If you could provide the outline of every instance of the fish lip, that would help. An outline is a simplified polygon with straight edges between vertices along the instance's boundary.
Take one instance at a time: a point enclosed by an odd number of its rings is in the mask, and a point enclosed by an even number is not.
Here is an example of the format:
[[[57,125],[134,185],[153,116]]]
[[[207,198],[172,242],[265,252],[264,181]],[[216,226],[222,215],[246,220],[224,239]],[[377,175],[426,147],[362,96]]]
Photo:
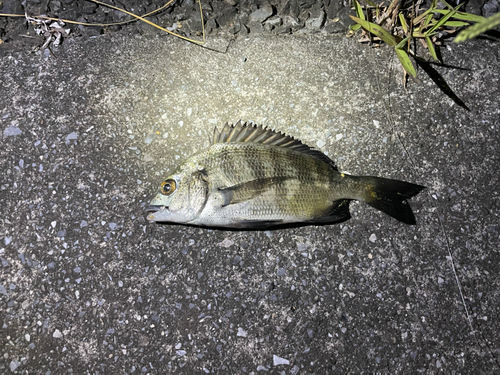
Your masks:
[[[148,205],[147,207],[146,205],[145,211],[147,214],[152,213],[153,213],[166,209],[166,206],[160,205]]]

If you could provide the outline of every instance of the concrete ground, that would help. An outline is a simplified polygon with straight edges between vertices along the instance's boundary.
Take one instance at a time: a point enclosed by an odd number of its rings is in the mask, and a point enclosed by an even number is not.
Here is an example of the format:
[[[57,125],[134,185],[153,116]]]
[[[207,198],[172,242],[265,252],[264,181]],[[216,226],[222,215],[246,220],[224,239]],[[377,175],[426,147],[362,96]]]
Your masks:
[[[441,49],[448,68],[433,67],[470,111],[463,109],[441,92],[423,70],[419,71],[420,84],[411,82],[405,91],[397,60],[388,48],[375,49],[340,36],[263,36],[232,41],[212,37],[206,49],[168,36],[154,37],[116,35],[70,40],[51,53],[0,52],[0,168],[2,175],[0,182],[0,372],[59,374],[166,373],[274,373],[278,374],[329,373],[492,373],[500,371],[499,183],[500,97],[500,50],[496,42],[477,40]],[[352,219],[342,224],[262,231],[229,231],[146,223],[144,208],[162,180],[184,158],[206,147],[213,127],[241,119],[267,125],[296,137],[328,154],[344,172],[401,179],[429,187],[410,202],[417,217],[417,226],[407,226],[359,202],[351,205]]]

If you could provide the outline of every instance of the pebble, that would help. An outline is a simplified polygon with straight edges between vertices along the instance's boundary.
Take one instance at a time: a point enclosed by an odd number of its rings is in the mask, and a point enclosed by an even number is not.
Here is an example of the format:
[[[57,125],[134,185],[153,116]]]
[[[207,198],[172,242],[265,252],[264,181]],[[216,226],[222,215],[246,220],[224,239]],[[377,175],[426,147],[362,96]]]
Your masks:
[[[223,247],[228,248],[234,244],[234,241],[231,240],[227,238],[226,238],[220,243],[218,244],[222,246]]]
[[[4,132],[4,136],[6,137],[11,136],[16,136],[21,134],[22,132],[20,128],[19,127],[11,126],[6,128],[5,128]]]
[[[76,132],[74,132],[70,133],[70,134],[66,136],[65,140],[68,141],[72,140],[76,140],[78,136]]]
[[[11,371],[13,372],[22,364],[18,361],[16,360],[12,360],[14,361],[11,361],[10,366],[9,366]]]
[[[157,135],[157,133],[151,133],[149,134],[145,137],[144,142],[146,144],[150,144],[156,139]]]
[[[239,327],[238,326],[237,336],[240,337],[247,337],[247,331],[243,330],[243,328]]]
[[[375,234],[371,234],[370,238],[369,236],[369,241],[374,242],[372,243],[376,242],[377,238]]]
[[[53,337],[56,338],[60,338],[62,337],[62,333],[57,329],[56,329],[53,334]]]
[[[289,365],[289,360],[283,358],[276,355],[273,355],[273,364],[274,366],[281,365]]]
[[[323,148],[325,146],[325,142],[322,140],[318,140],[316,143],[317,147],[319,148]]]

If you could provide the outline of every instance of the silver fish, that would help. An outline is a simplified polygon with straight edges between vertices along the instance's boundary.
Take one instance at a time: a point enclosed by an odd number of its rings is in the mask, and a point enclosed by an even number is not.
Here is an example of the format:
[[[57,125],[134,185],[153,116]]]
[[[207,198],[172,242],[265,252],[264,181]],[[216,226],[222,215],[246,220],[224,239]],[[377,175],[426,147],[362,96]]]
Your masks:
[[[209,148],[185,160],[176,171],[162,182],[158,193],[146,208],[147,218],[150,222],[169,222],[203,226],[260,229],[272,226],[294,223],[319,224],[340,222],[350,218],[349,200],[359,200],[381,211],[406,224],[415,224],[415,217],[407,200],[420,192],[423,186],[396,180],[367,176],[353,176],[339,172],[333,161],[324,154],[291,137],[260,126],[239,123],[233,125],[226,124],[220,133],[216,128]]]

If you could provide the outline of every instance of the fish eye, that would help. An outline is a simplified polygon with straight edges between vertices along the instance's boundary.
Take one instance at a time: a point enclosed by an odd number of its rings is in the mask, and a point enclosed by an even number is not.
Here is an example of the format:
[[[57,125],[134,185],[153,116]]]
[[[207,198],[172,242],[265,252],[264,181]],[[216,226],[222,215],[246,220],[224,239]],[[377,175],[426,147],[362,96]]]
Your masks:
[[[164,195],[171,195],[176,189],[176,184],[175,180],[171,179],[170,179],[163,181],[160,187],[160,192]]]

